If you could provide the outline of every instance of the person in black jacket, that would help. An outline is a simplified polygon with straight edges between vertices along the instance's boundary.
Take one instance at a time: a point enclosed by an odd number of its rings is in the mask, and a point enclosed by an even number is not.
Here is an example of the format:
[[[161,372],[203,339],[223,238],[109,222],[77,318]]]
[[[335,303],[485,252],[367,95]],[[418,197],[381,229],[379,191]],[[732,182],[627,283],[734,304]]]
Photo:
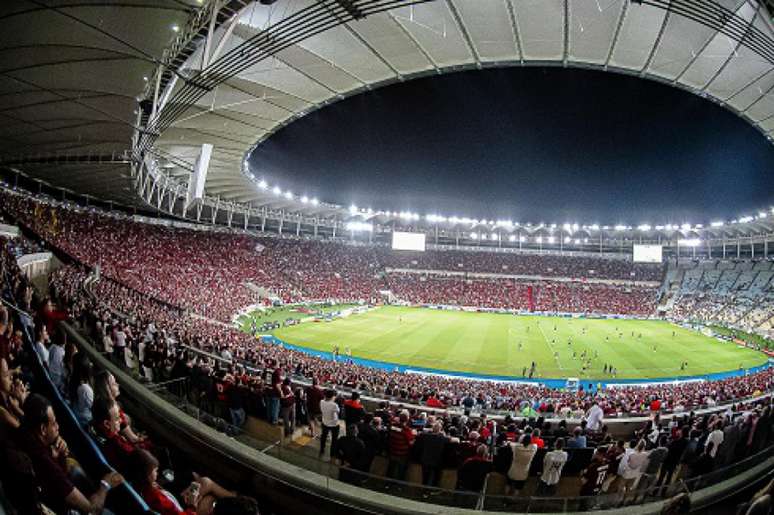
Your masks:
[[[459,469],[458,476],[458,483],[457,488],[463,490],[479,492],[482,490],[487,476],[492,470],[493,465],[488,456],[488,450],[486,444],[480,444],[476,450],[476,455],[466,460]]]
[[[671,483],[673,475],[683,455],[688,444],[687,433],[688,429],[683,427],[678,434],[678,437],[671,442],[668,446],[667,455],[662,465],[657,484],[659,486],[663,485],[667,486]]]
[[[438,486],[443,465],[443,458],[448,439],[442,432],[443,426],[441,422],[435,422],[430,433],[423,433],[417,438],[417,443],[420,447],[420,462],[422,466],[423,485]]]
[[[367,452],[365,443],[358,437],[358,426],[353,425],[348,427],[346,436],[342,436],[337,440],[335,453],[341,462],[341,467],[339,471],[339,479],[344,482],[355,484],[361,483],[365,478],[362,472],[367,472],[370,465],[369,457]]]

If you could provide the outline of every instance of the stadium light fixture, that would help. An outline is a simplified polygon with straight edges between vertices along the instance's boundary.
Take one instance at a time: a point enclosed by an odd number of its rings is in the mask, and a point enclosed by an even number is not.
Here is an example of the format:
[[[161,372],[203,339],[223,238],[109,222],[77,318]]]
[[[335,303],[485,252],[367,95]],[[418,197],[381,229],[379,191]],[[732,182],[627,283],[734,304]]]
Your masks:
[[[349,211],[350,215],[353,215],[357,214],[358,209],[356,205],[355,206],[354,204],[349,207]]]
[[[594,231],[598,231],[599,229],[599,225],[595,224],[592,224],[590,227],[591,230]]]
[[[284,197],[289,200],[291,200],[293,199],[293,195],[291,191],[290,192],[289,190],[284,193]]]
[[[626,226],[622,225],[617,225],[614,227],[615,231],[622,231],[626,230]]]
[[[279,196],[281,193],[281,189],[279,187],[275,186],[272,190],[272,191],[274,194]]]
[[[307,204],[309,201],[308,197],[307,196],[303,196],[301,197],[301,201],[303,204]]]
[[[510,235],[508,239],[511,242],[515,242],[516,240],[516,236],[514,235]]]
[[[581,240],[577,238],[574,240],[574,244],[576,245],[579,245]]]
[[[180,28],[179,25],[175,24],[174,24],[170,27],[172,31],[176,33],[179,32]]]
[[[262,190],[266,190],[268,187],[268,185],[266,181],[264,180],[262,180],[258,182],[258,187]]]
[[[578,223],[574,223],[572,226],[572,228],[573,232],[577,232],[580,228],[579,224]]]
[[[542,244],[542,238],[541,236],[537,236],[535,239],[536,242],[540,244],[541,242]]]
[[[682,239],[678,240],[680,245],[691,247],[697,247],[701,244],[701,240],[697,238],[693,238],[691,239]]]
[[[713,227],[722,227],[724,226],[724,222],[722,221],[715,221],[710,224],[712,228]]]
[[[474,240],[478,239],[478,234],[474,232],[470,234],[471,239],[475,239]]]
[[[588,238],[584,238],[583,241],[584,243],[588,243]]]
[[[315,206],[316,206],[320,203],[319,202],[317,198],[313,198],[311,201],[311,204]]]
[[[566,231],[571,231],[572,227],[572,225],[568,223],[564,223],[566,224],[563,224],[563,229]]]
[[[685,223],[681,225],[680,228],[685,231],[691,230],[691,224],[687,223]]]
[[[554,236],[550,236],[547,238],[547,242],[550,244],[554,244],[555,240],[555,238]]]
[[[572,239],[570,236],[565,236],[564,241],[565,244],[567,244],[571,243]]]
[[[651,230],[651,226],[648,224],[642,224],[638,226],[637,229],[641,231],[649,231]]]
[[[767,213],[765,212],[759,212],[758,215],[759,218],[765,218],[767,217]]]
[[[746,217],[742,217],[739,219],[739,223],[747,223],[753,221],[753,217],[751,216],[744,216]]]

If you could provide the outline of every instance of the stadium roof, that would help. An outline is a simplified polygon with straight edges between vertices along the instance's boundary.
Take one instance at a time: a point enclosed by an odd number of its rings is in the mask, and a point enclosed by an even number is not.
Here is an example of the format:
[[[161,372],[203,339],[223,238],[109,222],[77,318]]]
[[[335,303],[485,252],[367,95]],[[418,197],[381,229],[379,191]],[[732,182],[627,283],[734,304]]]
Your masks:
[[[635,75],[681,87],[726,107],[756,126],[770,141],[774,133],[774,41],[769,9],[754,0],[673,1],[587,0],[357,0],[349,1],[280,0],[269,6],[245,0],[73,1],[46,2],[25,0],[0,7],[3,25],[0,81],[3,163],[17,166],[56,185],[126,203],[139,201],[129,174],[128,154],[111,161],[106,155],[138,148],[173,185],[186,185],[202,143],[215,145],[205,190],[210,203],[296,213],[307,216],[366,219],[380,223],[407,219],[396,213],[359,213],[284,190],[281,177],[263,177],[259,170],[245,171],[245,155],[276,131],[312,111],[354,94],[416,77],[473,68],[530,65],[580,66]],[[99,166],[61,165],[62,155],[100,155]]]

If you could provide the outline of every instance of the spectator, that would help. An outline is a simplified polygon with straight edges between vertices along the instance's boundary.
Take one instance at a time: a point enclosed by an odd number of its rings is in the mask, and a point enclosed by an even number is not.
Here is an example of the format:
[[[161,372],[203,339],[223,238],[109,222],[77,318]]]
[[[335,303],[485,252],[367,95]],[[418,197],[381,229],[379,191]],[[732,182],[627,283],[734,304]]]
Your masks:
[[[585,497],[595,496],[598,495],[606,479],[609,467],[605,454],[605,450],[602,446],[595,450],[589,465],[581,474],[581,487],[579,495]],[[585,509],[589,509],[594,503],[588,499],[585,503]]]
[[[135,450],[135,445],[119,433],[121,426],[119,408],[116,402],[111,399],[102,397],[95,400],[92,410],[92,425],[96,435],[104,441],[102,449],[108,462],[118,470],[125,474],[128,470],[131,455]]]
[[[434,423],[429,433],[423,433],[418,436],[415,444],[419,446],[420,450],[420,463],[422,467],[422,479],[423,485],[437,487],[440,480],[441,472],[443,465],[443,457],[446,446],[448,443],[448,438],[442,433],[443,427],[443,423],[439,421]]]
[[[414,433],[408,424],[409,420],[408,413],[404,411],[400,413],[397,420],[393,422],[390,428],[388,441],[389,449],[388,477],[402,481],[405,480],[406,473],[408,466],[409,452],[413,443],[415,438]]]
[[[71,381],[71,390],[75,414],[81,424],[85,426],[91,421],[91,409],[94,399],[94,395],[92,386],[93,382],[93,366],[89,359],[84,355],[78,354],[75,359],[74,364],[74,369]]]
[[[44,367],[47,369],[49,368],[49,348],[50,341],[48,332],[47,332],[45,324],[41,324],[36,327],[35,334],[35,341],[33,345],[35,351]]]
[[[313,438],[319,435],[320,431],[319,428],[321,415],[320,404],[324,397],[323,391],[319,385],[318,379],[314,377],[311,385],[307,387],[306,392],[307,411],[309,423],[310,435]]]
[[[599,431],[603,423],[604,413],[598,402],[594,401],[591,406],[586,413],[585,418],[587,422],[587,427],[589,431]]]
[[[537,496],[542,497],[554,496],[556,490],[556,486],[560,480],[563,468],[568,459],[568,455],[564,448],[564,438],[558,438],[555,442],[554,450],[547,452],[544,457],[543,464],[543,468],[538,489]]]
[[[677,430],[676,436],[668,446],[667,454],[662,465],[657,484],[659,486],[668,486],[671,482],[675,471],[685,451],[688,444],[687,433],[688,429]]]
[[[280,399],[281,407],[281,413],[283,424],[284,437],[289,438],[291,437],[295,428],[295,396],[291,386],[290,378],[286,376],[281,385],[281,395]]]
[[[465,460],[459,470],[457,488],[463,490],[481,492],[483,488],[487,476],[492,470],[492,463],[488,455],[488,447],[484,444],[479,444],[476,448],[475,455]]]
[[[362,483],[367,477],[362,474],[368,472],[369,459],[366,450],[365,443],[358,437],[358,426],[352,426],[346,431],[346,435],[339,438],[336,444],[336,455],[341,462],[342,466],[339,472],[339,479],[345,482],[356,484]]]
[[[150,508],[162,515],[195,515],[199,513],[212,513],[215,502],[219,499],[230,497],[236,497],[234,493],[227,490],[208,478],[194,474],[194,479],[191,483],[181,494],[183,505],[178,501],[174,495],[160,487],[157,482],[159,462],[150,452],[138,448],[131,456],[129,471],[129,477],[133,485],[139,492]]]
[[[123,479],[118,473],[110,472],[99,481],[99,487],[93,492],[83,492],[73,484],[67,461],[69,454],[68,446],[59,435],[59,427],[51,405],[48,400],[37,394],[30,394],[23,405],[24,416],[19,435],[20,445],[30,458],[42,491],[45,504],[59,513],[71,508],[86,513],[99,513],[104,505],[108,491],[122,483]]]
[[[506,494],[510,492],[516,494],[523,489],[527,479],[532,461],[537,451],[537,446],[532,443],[530,435],[522,435],[520,443],[510,443],[512,455],[512,462],[507,474],[508,480],[508,487]]]
[[[339,433],[339,414],[340,410],[338,404],[334,401],[335,391],[327,389],[324,393],[324,398],[320,403],[320,408],[322,419],[322,431],[320,439],[320,447],[319,456],[322,457],[324,455],[328,434],[331,434],[331,446],[330,455],[335,456],[335,448]]]
[[[48,365],[49,374],[54,385],[61,393],[65,393],[65,378],[64,363],[65,349],[61,341],[65,337],[61,336],[60,338],[55,338],[48,350],[49,354]]]
[[[585,448],[587,445],[587,440],[586,435],[582,434],[582,430],[580,427],[576,427],[573,431],[573,436],[568,440],[567,445],[567,449]]]
[[[344,409],[345,429],[354,426],[359,425],[365,414],[365,410],[360,401],[360,394],[357,392],[352,392],[350,398],[344,401]]]

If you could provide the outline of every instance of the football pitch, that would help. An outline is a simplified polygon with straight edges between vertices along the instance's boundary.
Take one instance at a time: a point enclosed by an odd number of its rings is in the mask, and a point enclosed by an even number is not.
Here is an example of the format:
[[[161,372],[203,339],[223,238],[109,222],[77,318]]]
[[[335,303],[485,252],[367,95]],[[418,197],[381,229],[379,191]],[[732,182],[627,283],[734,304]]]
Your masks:
[[[736,370],[765,364],[767,357],[762,353],[718,340],[664,321],[609,319],[590,319],[448,311],[423,308],[384,306],[364,313],[328,322],[309,322],[272,331],[276,337],[290,344],[311,349],[330,352],[338,346],[343,357],[346,348],[350,348],[353,357],[437,370],[487,375],[522,377],[525,369],[536,363],[535,377],[550,378],[574,377],[603,380],[660,378],[699,375]],[[615,377],[605,371],[605,364],[616,369]]]

